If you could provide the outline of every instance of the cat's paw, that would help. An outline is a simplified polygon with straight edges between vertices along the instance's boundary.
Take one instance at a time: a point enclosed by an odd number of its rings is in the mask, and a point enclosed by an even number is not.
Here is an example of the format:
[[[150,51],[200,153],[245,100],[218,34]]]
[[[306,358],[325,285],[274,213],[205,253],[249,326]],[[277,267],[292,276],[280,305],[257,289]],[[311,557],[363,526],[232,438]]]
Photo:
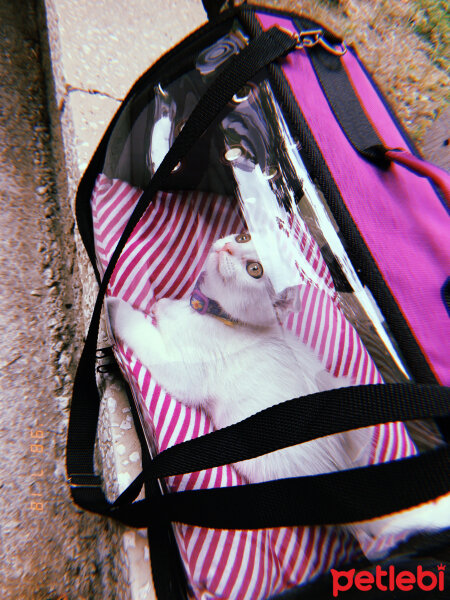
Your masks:
[[[106,299],[106,305],[110,324],[115,334],[121,337],[121,325],[125,322],[128,315],[134,310],[128,303],[119,298],[114,297],[110,297]]]

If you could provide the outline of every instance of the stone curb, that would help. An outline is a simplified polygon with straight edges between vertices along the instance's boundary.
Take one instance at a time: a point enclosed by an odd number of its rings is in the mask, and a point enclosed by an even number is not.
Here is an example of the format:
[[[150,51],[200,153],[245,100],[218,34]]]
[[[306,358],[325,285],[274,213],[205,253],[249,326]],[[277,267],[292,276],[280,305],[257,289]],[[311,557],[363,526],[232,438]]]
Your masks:
[[[60,163],[57,175],[59,194],[64,194],[73,211],[77,185],[109,122],[135,80],[169,49],[204,22],[206,17],[200,0],[178,0],[168,3],[163,0],[88,0],[82,3],[74,3],[70,0],[41,0],[40,15],[43,47],[49,55],[42,58],[47,72],[54,153]],[[120,380],[108,374],[102,381],[103,391],[98,436],[98,459],[103,476],[107,495],[112,498],[122,491],[140,471],[140,447],[133,424],[127,397]],[[151,574],[146,532],[120,528],[116,538],[120,548],[115,550],[115,595],[122,600],[153,600],[155,596]],[[96,296],[97,284],[79,235],[75,229],[77,252],[78,280],[73,283],[79,291],[84,330],[87,330]],[[110,345],[104,325],[98,347]]]

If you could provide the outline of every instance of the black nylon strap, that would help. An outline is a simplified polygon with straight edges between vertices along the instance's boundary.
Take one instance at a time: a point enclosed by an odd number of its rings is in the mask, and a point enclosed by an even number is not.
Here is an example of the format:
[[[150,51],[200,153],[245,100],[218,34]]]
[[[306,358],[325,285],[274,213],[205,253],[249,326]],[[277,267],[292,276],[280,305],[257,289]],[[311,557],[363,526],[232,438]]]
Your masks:
[[[347,523],[382,515],[427,501],[429,491],[433,488],[433,495],[441,495],[449,492],[450,450],[446,447],[432,453],[409,459],[357,469],[310,477],[287,479],[266,483],[222,489],[223,493],[219,495],[215,489],[195,491],[184,497],[169,493],[161,499],[171,520],[179,519],[182,523],[200,519],[204,526],[216,528],[251,529],[266,527]],[[430,465],[433,465],[434,473],[430,475]]]
[[[229,529],[253,529],[290,526],[349,523],[373,518],[414,506],[448,493],[450,488],[450,450],[448,445],[425,454],[395,461],[366,467],[314,476],[284,479],[262,483],[231,487],[179,492],[165,495],[151,502],[145,500],[136,502],[129,507],[118,507],[112,512],[121,520],[126,518],[131,526],[150,526],[162,518],[177,522],[210,528]]]
[[[287,401],[265,410],[237,424],[170,448],[155,457],[151,467],[156,477],[163,477],[192,472],[256,457],[286,447],[336,433],[382,423],[449,415],[450,408],[450,389],[438,386],[402,384],[386,384],[382,385],[367,385],[331,390]]]
[[[246,460],[293,445],[332,434],[382,423],[443,416],[450,414],[450,387],[403,384],[385,384],[381,385],[367,385],[331,390],[287,401],[260,412],[234,425],[174,446],[159,453],[115,502],[119,504],[130,502],[136,498],[145,480],[183,474]]]
[[[384,144],[366,114],[356,93],[339,56],[333,55],[318,45],[308,49],[308,54],[324,93],[336,117],[348,139],[357,151],[369,160],[381,167],[386,167],[391,163],[385,156],[385,149]],[[305,24],[299,19],[294,19],[295,24],[299,31],[305,28]]]
[[[201,99],[139,200],[121,236],[106,270],[99,290],[85,344],[75,377],[68,433],[66,461],[69,481],[76,475],[93,476],[94,472],[93,457],[100,401],[95,372],[95,357],[98,333],[103,301],[109,281],[119,257],[130,235],[157,191],[176,165],[181,160],[238,91],[266,65],[283,56],[295,47],[295,39],[285,32],[274,27],[252,40],[241,52],[230,59],[228,65],[219,75]],[[102,514],[109,514],[109,505],[95,479],[91,485],[85,482],[79,483],[74,479],[71,486],[72,496],[75,502],[84,508]]]

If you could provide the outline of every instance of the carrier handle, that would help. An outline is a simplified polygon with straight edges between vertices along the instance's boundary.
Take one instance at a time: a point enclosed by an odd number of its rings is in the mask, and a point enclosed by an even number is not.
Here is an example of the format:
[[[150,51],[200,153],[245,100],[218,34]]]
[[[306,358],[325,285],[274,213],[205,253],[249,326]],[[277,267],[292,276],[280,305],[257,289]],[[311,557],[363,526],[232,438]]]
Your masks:
[[[450,177],[444,170],[422,159],[403,149],[388,148],[373,125],[364,108],[349,76],[339,55],[331,53],[325,48],[318,45],[308,48],[308,55],[323,91],[337,120],[349,141],[358,152],[368,160],[382,168],[388,168],[391,161],[404,165],[416,174],[430,178],[442,191],[448,205],[450,205]],[[293,21],[300,37],[304,28],[308,29],[310,25],[308,19],[297,18]]]
[[[94,449],[100,405],[100,397],[96,382],[95,361],[98,334],[103,301],[108,285],[118,259],[129,237],[156,193],[170,174],[175,166],[187,153],[237,92],[264,67],[282,57],[295,48],[296,38],[274,26],[255,38],[239,53],[230,58],[228,63],[202,97],[140,198],[123,232],[105,272],[96,301],[84,348],[79,361],[74,383],[67,441],[66,465],[73,501],[87,510],[105,515],[111,515],[111,506],[101,488],[100,481],[94,470]]]
[[[386,152],[386,156],[391,160],[404,166],[419,175],[430,178],[441,190],[448,206],[450,206],[450,176],[447,172],[435,165],[418,157],[403,149],[391,149]]]

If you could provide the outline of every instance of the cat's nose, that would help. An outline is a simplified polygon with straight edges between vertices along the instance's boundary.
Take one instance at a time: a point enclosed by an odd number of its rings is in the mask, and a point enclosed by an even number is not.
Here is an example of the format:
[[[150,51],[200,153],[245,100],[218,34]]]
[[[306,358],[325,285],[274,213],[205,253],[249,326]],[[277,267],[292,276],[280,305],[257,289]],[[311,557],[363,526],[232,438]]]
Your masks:
[[[230,243],[228,242],[223,246],[222,250],[226,252],[231,255],[233,254],[232,249],[232,247]]]

